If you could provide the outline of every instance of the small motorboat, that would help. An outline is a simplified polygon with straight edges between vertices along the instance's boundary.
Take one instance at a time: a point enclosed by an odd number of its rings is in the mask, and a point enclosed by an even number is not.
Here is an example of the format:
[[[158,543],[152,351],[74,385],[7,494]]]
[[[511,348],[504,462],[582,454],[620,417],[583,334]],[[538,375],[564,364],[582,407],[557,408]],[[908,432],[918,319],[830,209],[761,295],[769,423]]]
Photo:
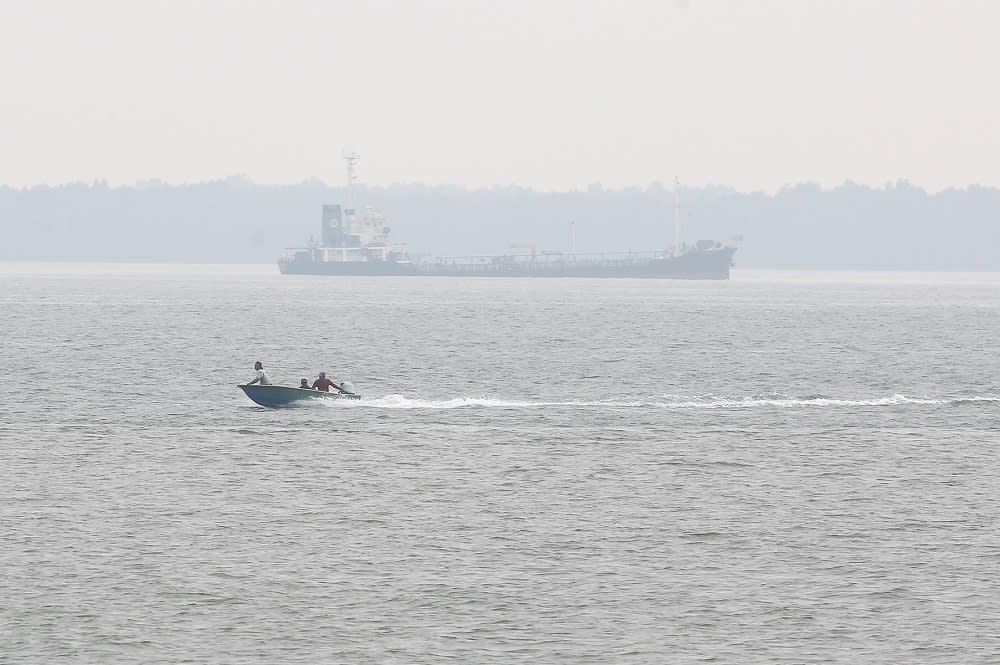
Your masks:
[[[349,384],[344,383],[341,388],[344,392],[330,392],[287,386],[251,384],[238,384],[239,388],[254,402],[262,406],[275,408],[298,405],[313,400],[360,400],[361,396],[351,390]]]

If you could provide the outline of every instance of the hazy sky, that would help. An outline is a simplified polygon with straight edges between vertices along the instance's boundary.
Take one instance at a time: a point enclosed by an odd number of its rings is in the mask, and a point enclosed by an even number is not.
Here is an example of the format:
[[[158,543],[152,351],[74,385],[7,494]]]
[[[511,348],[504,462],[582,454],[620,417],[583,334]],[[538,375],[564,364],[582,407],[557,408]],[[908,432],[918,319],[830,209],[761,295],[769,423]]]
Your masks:
[[[240,173],[262,183],[292,183],[314,176],[335,184],[343,182],[341,147],[352,146],[362,154],[361,179],[374,184],[418,181],[476,186],[514,183],[542,189],[582,188],[595,181],[613,187],[671,181],[676,174],[688,185],[715,183],[769,191],[805,179],[831,186],[848,179],[875,185],[904,178],[933,190],[976,183],[1000,186],[1000,84],[998,80],[1000,3],[987,0],[565,0],[356,0],[352,2],[102,1],[71,2],[0,0],[0,183],[19,186],[105,179],[114,185],[157,177],[170,182],[196,182]]]

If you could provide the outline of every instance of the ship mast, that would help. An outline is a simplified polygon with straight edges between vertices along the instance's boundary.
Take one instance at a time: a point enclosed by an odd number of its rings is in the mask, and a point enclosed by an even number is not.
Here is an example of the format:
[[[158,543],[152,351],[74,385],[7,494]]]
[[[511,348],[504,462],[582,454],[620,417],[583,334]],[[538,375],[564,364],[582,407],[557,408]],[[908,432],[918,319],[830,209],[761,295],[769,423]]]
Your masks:
[[[674,202],[674,256],[680,256],[680,225],[679,202],[679,180],[675,175]]]
[[[346,182],[345,203],[347,207],[353,207],[352,187],[357,178],[356,165],[360,158],[360,156],[356,151],[344,149],[342,153],[346,168]]]

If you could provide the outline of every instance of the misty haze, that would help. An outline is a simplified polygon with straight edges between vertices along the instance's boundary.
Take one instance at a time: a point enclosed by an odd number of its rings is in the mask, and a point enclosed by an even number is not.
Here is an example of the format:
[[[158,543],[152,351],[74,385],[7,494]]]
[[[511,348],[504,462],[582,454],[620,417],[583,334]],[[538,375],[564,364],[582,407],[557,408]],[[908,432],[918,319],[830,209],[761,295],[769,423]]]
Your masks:
[[[114,188],[102,183],[0,190],[0,259],[20,261],[138,261],[222,263],[274,263],[283,248],[302,246],[319,235],[321,205],[344,201],[344,187],[330,187],[317,180],[296,185],[259,185],[235,176],[224,181],[180,186],[154,182]],[[877,188],[848,183],[827,191],[812,183],[792,186],[775,193],[741,193],[725,187],[681,188],[681,221],[685,240],[745,238],[735,260],[738,268],[1000,271],[1000,189],[976,187],[930,194],[904,181]],[[658,250],[673,243],[673,186],[654,185],[610,191],[598,185],[575,192],[540,192],[512,186],[475,191],[453,186],[398,185],[362,188],[361,199],[383,212],[394,240],[406,244],[411,252],[434,257],[511,252],[510,244],[530,242],[545,250],[569,252],[572,222],[576,225],[576,245],[579,252]]]
[[[1000,511],[1000,86],[995,85],[1000,4],[986,0],[508,0],[97,0],[0,2],[0,351],[8,390],[0,412],[0,663],[567,663],[857,663],[876,664],[1000,663],[996,536]]]

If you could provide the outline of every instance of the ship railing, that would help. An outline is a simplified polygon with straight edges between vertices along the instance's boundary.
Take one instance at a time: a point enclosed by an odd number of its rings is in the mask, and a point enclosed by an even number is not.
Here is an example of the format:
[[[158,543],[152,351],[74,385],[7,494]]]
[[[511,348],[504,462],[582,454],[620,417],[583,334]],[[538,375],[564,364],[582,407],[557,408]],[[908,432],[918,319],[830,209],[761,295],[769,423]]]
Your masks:
[[[311,251],[311,248],[305,247],[299,248],[285,248],[279,256],[279,261],[293,261],[300,253],[307,253]]]
[[[533,266],[585,265],[589,264],[606,266],[642,264],[666,258],[668,254],[663,251],[628,251],[622,252],[567,253],[549,252],[533,254],[483,255],[436,257],[433,263],[442,267],[460,267],[464,270],[502,271],[506,268],[514,268],[521,269]]]

